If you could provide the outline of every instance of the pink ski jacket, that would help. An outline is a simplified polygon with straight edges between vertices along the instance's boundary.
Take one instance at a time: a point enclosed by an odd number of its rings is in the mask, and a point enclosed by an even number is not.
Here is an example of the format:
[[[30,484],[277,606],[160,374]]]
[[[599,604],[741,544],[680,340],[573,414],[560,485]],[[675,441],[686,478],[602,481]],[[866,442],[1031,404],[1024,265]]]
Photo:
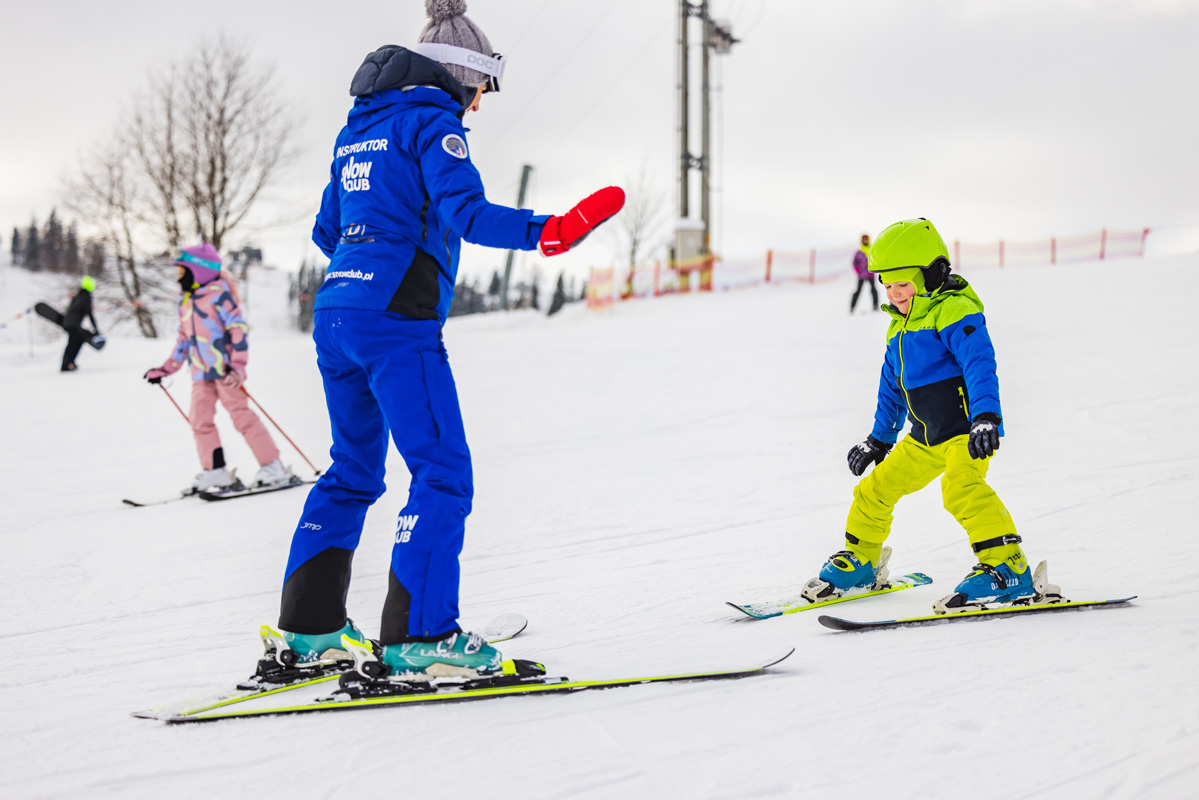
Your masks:
[[[179,324],[177,341],[170,358],[160,368],[171,375],[186,363],[190,362],[193,381],[218,380],[233,370],[245,377],[248,358],[248,328],[229,284],[222,277],[183,295],[179,302]]]

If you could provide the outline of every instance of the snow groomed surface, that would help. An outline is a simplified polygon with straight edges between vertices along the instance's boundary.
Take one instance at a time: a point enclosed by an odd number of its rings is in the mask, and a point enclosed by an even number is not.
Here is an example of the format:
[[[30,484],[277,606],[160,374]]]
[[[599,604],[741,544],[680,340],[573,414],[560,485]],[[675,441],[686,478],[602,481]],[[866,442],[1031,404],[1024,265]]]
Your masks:
[[[1196,255],[967,272],[983,299],[997,354],[1007,436],[987,476],[1014,517],[1030,560],[1047,559],[1068,598],[1141,595],[1132,607],[1099,613],[1055,614],[856,636],[832,635],[806,613],[756,623],[722,604],[729,598],[789,597],[840,547],[854,483],[844,453],[870,429],[885,327],[883,315],[847,315],[852,284],[791,285],[629,302],[596,316],[573,305],[551,320],[525,313],[450,320],[445,333],[470,439],[477,491],[463,555],[462,615],[466,624],[519,608],[534,624],[501,650],[568,676],[662,674],[683,664],[706,670],[794,646],[797,653],[761,680],[676,684],[535,700],[417,707],[370,714],[320,714],[174,729],[129,718],[128,710],[223,689],[254,671],[261,623],[275,623],[287,547],[306,492],[286,491],[224,503],[183,502],[131,510],[121,497],[170,497],[198,471],[189,429],[159,391],[139,378],[171,345],[112,336],[103,352],[84,349],[77,374],[57,373],[63,341],[37,338],[30,358],[26,330],[0,332],[0,485],[3,489],[0,631],[8,657],[0,667],[0,791],[5,797],[270,795],[282,775],[315,796],[345,792],[347,773],[360,790],[435,797],[453,785],[527,798],[797,798],[887,794],[888,798],[1000,797],[1180,799],[1199,781],[1196,600],[1199,551],[1188,545],[1199,488],[1199,454],[1185,442],[1199,392],[1190,286],[1199,268]],[[319,467],[330,442],[311,341],[285,328],[286,283],[255,279],[249,288],[249,388]],[[925,572],[937,583],[839,607],[877,620],[920,616],[975,563],[935,484],[899,503],[891,539],[893,572]],[[392,539],[408,476],[392,451],[387,493],[368,516],[348,601],[351,617],[376,635]],[[0,305],[60,300],[11,270]],[[244,473],[257,465],[220,413],[227,461]],[[178,380],[169,388],[182,403],[188,386]]]

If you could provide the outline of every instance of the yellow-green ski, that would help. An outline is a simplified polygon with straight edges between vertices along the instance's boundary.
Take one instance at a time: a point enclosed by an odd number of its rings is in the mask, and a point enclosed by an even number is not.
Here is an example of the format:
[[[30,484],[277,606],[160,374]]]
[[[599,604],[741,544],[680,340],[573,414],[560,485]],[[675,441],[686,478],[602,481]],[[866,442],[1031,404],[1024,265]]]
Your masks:
[[[169,723],[203,722],[234,718],[287,715],[304,713],[345,711],[392,706],[472,701],[517,695],[563,693],[655,683],[735,679],[759,674],[789,657],[795,650],[791,649],[781,656],[749,668],[723,671],[713,671],[605,680],[572,680],[563,677],[530,679],[520,683],[472,688],[441,688],[434,686],[388,696],[357,699],[340,699],[337,693],[308,703],[286,704],[261,708],[236,707],[212,709],[164,718]]]
[[[854,593],[827,600],[812,602],[799,595],[776,601],[768,601],[743,605],[730,602],[726,604],[756,619],[766,619],[779,616],[890,593],[932,583],[932,579],[923,573],[912,573],[892,580],[886,588]]]

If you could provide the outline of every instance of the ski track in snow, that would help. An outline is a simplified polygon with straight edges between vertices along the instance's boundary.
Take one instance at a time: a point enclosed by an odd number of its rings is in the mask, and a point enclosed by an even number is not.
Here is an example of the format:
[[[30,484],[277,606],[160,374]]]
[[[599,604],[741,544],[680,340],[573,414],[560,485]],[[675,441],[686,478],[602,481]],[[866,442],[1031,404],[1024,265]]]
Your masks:
[[[1190,545],[1199,463],[1179,436],[1199,397],[1186,292],[1159,290],[1192,279],[1199,255],[966,273],[984,299],[998,355],[1007,436],[988,476],[1019,525],[1030,560],[1049,559],[1051,577],[1074,600],[1140,594],[1130,607],[857,634],[826,632],[809,612],[755,622],[722,604],[789,596],[839,547],[854,483],[844,453],[870,431],[886,316],[845,313],[851,284],[791,285],[626,303],[603,315],[573,305],[552,321],[526,312],[451,320],[445,331],[475,462],[476,496],[463,557],[462,614],[467,625],[513,610],[531,618],[527,633],[501,647],[507,656],[539,659],[555,673],[583,679],[737,666],[796,647],[797,653],[768,675],[731,682],[636,687],[571,695],[224,722],[178,729],[128,717],[130,711],[219,692],[250,673],[258,656],[257,625],[274,621],[288,544],[307,489],[219,503],[126,508],[121,497],[169,497],[197,471],[190,433],[174,409],[138,376],[165,358],[171,342],[113,338],[103,353],[84,348],[78,374],[58,375],[61,339],[22,327],[0,331],[0,417],[3,421],[0,638],[11,656],[0,667],[0,796],[14,797],[114,796],[213,797],[276,793],[327,798],[363,792],[436,797],[467,792],[530,798],[816,798],[884,795],[890,798],[1183,798],[1199,778],[1199,620],[1194,613],[1199,559]],[[330,436],[311,341],[285,327],[285,276],[265,271],[251,282],[249,388],[322,469]],[[836,607],[834,614],[861,620],[924,614],[975,562],[935,483],[897,507],[892,569],[931,574],[934,585]],[[368,516],[349,600],[350,614],[370,633],[377,632],[395,516],[403,506],[408,475],[393,449],[388,492]],[[0,311],[9,315],[60,290],[13,269],[6,276]],[[218,417],[229,462],[250,476],[256,465],[222,410]],[[171,392],[186,409],[189,382],[176,377]],[[278,439],[297,472],[305,465]]]

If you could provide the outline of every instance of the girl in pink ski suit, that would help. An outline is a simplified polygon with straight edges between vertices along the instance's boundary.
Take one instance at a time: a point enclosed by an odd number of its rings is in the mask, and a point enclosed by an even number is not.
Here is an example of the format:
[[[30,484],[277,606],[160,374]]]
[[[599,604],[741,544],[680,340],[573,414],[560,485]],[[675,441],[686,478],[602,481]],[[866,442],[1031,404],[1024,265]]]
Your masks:
[[[218,399],[230,415],[236,429],[244,436],[261,468],[255,483],[276,483],[287,473],[279,460],[279,451],[262,422],[248,406],[248,396],[240,387],[245,380],[248,355],[247,327],[233,290],[220,271],[221,259],[215,248],[206,243],[183,249],[171,263],[180,268],[180,282],[183,292],[178,308],[180,320],[176,344],[169,359],[162,365],[146,372],[144,376],[150,383],[159,383],[162,378],[176,372],[186,363],[190,364],[193,379],[190,418],[203,471],[193,487],[200,490],[232,484],[234,479],[226,471],[223,451],[214,418]]]

